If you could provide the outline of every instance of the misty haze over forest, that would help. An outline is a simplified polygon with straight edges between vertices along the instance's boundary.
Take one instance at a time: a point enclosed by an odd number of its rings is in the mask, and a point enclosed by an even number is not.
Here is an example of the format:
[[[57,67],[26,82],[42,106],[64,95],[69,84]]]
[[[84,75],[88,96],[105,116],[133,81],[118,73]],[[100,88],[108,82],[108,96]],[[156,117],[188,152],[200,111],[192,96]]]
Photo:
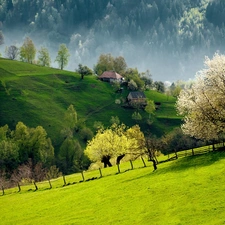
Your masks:
[[[225,53],[225,1],[223,0],[144,0],[140,1],[134,0],[79,0],[75,1],[71,0],[57,0],[53,1],[45,0],[2,0],[0,4],[0,30],[2,30],[4,37],[4,45],[0,46],[0,51],[4,57],[4,50],[6,46],[15,45],[20,47],[27,36],[32,39],[37,49],[41,47],[47,47],[51,55],[52,66],[57,67],[54,61],[60,44],[65,42],[71,54],[69,64],[65,69],[74,71],[79,63],[93,68],[101,54],[111,53],[114,56],[123,56],[129,67],[137,67],[140,73],[149,69],[154,80],[171,81],[192,79],[197,71],[203,68],[204,57],[207,56],[211,57],[218,50],[221,54]]]

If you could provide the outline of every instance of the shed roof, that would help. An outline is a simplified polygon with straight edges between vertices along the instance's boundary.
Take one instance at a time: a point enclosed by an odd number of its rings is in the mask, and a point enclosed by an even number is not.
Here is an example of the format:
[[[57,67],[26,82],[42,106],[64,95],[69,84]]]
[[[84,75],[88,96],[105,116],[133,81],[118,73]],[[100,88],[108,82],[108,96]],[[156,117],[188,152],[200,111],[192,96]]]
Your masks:
[[[145,99],[146,97],[144,93],[145,92],[136,91],[138,92],[130,92],[129,94],[131,98],[136,99]]]
[[[99,78],[103,78],[114,79],[122,79],[123,77],[119,74],[114,71],[106,71],[101,75],[100,74]]]

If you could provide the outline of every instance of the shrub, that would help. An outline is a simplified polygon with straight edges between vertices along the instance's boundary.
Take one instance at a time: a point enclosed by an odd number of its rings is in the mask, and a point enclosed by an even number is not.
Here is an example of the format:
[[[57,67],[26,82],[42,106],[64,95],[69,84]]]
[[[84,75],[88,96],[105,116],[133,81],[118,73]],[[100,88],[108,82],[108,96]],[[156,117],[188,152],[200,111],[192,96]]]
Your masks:
[[[81,129],[80,134],[81,139],[85,141],[85,142],[92,139],[93,135],[93,133],[89,128],[85,127]]]

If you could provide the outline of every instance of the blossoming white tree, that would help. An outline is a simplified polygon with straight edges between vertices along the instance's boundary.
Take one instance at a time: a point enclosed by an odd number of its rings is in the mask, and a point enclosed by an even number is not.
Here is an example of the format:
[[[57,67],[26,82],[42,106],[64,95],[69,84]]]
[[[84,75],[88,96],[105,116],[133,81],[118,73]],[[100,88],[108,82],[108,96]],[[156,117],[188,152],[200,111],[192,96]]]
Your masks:
[[[216,53],[211,60],[206,56],[205,63],[205,69],[198,72],[196,76],[196,80],[192,87],[189,89],[182,90],[179,96],[176,104],[179,114],[184,115],[184,124],[182,125],[182,129],[184,133],[197,138],[207,140],[216,140],[224,133],[225,129],[225,100],[224,102],[225,94],[225,56],[220,54]]]

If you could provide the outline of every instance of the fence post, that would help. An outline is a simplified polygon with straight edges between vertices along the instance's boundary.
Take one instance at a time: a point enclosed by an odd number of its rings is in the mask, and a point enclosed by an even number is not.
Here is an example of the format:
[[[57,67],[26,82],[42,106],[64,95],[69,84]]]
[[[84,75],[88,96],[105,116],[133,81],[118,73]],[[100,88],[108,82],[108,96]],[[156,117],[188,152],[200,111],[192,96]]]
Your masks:
[[[102,175],[101,168],[99,168],[100,176],[101,179]]]
[[[66,182],[65,175],[63,175],[64,187],[66,184]]]
[[[84,175],[82,170],[82,172],[81,173],[83,181],[85,181]]]
[[[132,160],[130,160],[131,168],[132,171],[133,169],[133,165]]]
[[[176,150],[175,153],[176,159],[178,159],[178,155]]]
[[[142,156],[141,158],[144,165],[145,168],[146,166],[145,162]]]
[[[192,155],[194,155],[194,148],[192,148]]]

